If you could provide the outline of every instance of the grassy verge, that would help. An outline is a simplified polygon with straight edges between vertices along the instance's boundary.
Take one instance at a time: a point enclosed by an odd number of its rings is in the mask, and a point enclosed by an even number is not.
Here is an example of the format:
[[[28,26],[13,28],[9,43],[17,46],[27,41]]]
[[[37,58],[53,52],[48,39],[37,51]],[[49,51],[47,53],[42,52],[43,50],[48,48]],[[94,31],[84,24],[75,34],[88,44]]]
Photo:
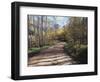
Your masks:
[[[28,54],[30,57],[34,55],[35,54],[37,54],[41,51],[48,48],[50,46],[42,46],[44,47],[35,48],[31,48],[28,50]]]
[[[81,45],[77,44],[75,45],[69,44],[65,44],[64,49],[65,53],[72,57],[72,58],[80,64],[87,64],[87,45]]]

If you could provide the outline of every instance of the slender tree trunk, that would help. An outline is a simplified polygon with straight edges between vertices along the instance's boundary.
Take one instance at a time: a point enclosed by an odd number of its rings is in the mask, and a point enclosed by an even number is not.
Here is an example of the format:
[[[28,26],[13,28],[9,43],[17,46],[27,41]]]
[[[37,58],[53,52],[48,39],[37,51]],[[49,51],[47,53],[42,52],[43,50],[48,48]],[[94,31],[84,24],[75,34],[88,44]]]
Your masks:
[[[28,29],[27,27],[28,31],[28,48],[31,48],[31,37],[29,33],[29,25],[30,27],[29,23],[30,25],[29,14],[28,16],[28,21],[27,19],[28,23]]]
[[[38,15],[38,26],[37,24],[38,28],[37,26],[38,38],[38,47],[40,47],[40,29],[39,25],[40,23],[40,19]]]
[[[45,20],[44,25],[45,30],[44,33],[45,31],[44,38],[44,45],[46,45],[48,41],[47,40],[47,26],[48,28],[47,23],[47,16],[45,16]]]
[[[45,45],[44,44],[44,40],[43,33],[43,16],[41,16],[41,44],[42,42],[41,46]]]
[[[37,43],[36,38],[36,32],[35,21],[35,20],[33,15],[33,22],[34,34],[34,47],[36,47],[36,41]]]

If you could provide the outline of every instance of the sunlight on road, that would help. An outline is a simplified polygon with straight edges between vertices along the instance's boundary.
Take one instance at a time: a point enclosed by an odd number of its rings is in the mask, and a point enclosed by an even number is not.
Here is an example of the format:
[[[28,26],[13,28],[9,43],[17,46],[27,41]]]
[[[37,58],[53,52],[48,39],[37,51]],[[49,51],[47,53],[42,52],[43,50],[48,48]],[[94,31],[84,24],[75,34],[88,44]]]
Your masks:
[[[63,48],[65,43],[63,42],[59,42],[61,43],[57,43],[56,45],[49,47],[49,48],[42,51],[38,54],[30,58],[29,57],[28,66],[44,66],[57,65],[66,65],[73,64],[76,62],[72,60],[72,58],[64,53],[64,49]]]

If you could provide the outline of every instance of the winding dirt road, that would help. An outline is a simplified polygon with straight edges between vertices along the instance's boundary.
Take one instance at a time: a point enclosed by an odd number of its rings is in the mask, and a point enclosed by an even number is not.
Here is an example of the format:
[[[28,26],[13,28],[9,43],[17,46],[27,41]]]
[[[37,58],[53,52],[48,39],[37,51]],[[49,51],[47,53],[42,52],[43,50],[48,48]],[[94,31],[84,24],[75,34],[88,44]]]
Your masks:
[[[49,47],[49,48],[42,51],[36,55],[32,57],[28,58],[28,66],[45,66],[58,65],[65,65],[74,64],[77,62],[73,61],[73,60],[70,56],[65,54],[64,51],[64,49],[63,48],[65,43],[63,42],[59,42],[61,43],[57,43],[56,45]]]

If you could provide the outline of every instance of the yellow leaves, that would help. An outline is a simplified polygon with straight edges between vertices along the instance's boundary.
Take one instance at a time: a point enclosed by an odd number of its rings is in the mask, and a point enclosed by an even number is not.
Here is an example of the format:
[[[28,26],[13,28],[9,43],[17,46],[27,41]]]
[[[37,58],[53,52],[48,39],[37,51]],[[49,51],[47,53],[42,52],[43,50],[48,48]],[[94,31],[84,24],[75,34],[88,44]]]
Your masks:
[[[62,35],[64,33],[64,29],[62,28],[60,28],[56,30],[57,35]]]

